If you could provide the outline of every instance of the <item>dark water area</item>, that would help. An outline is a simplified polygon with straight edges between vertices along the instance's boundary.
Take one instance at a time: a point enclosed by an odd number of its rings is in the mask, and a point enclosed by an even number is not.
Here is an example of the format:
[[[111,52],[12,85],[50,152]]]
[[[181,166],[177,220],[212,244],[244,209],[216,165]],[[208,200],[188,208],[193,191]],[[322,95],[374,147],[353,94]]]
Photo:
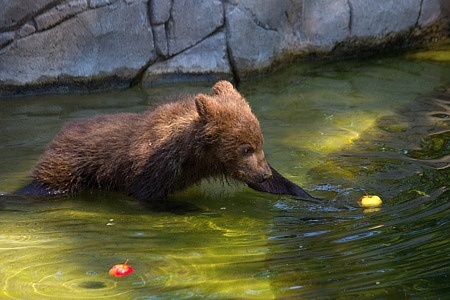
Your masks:
[[[143,111],[166,98],[188,93],[208,92],[211,84],[172,85],[86,95],[60,95],[11,99],[0,101],[0,256],[0,298],[30,299],[346,299],[350,297],[368,299],[450,299],[450,193],[449,189],[450,167],[450,49],[448,44],[437,48],[388,57],[327,62],[299,62],[274,74],[241,83],[239,89],[245,95],[261,124],[265,139],[264,150],[269,162],[281,173],[324,201],[301,201],[292,197],[263,194],[234,183],[206,182],[170,197],[171,209],[161,210],[151,209],[136,200],[117,193],[89,192],[43,199],[10,194],[28,183],[30,171],[47,145],[66,121],[107,113]],[[128,259],[134,274],[120,278],[109,276],[108,269]],[[381,196],[382,206],[375,208],[362,208],[357,201],[366,194]]]

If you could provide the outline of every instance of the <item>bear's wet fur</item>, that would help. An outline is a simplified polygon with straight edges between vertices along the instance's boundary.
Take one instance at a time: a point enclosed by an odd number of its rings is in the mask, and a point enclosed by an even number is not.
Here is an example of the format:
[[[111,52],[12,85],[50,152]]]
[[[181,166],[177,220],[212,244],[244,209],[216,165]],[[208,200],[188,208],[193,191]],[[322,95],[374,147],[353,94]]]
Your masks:
[[[246,101],[228,81],[219,81],[213,87],[210,95],[200,94],[163,104],[144,113],[124,113],[112,115],[100,115],[91,119],[82,119],[68,123],[51,143],[32,173],[33,182],[19,192],[29,194],[48,194],[73,193],[78,191],[95,189],[107,191],[119,191],[139,199],[152,201],[164,198],[171,193],[182,190],[204,178],[231,178],[245,183],[255,190],[277,194],[289,194],[305,199],[314,199],[297,185],[289,181],[268,165],[263,152],[263,138],[259,123]]]

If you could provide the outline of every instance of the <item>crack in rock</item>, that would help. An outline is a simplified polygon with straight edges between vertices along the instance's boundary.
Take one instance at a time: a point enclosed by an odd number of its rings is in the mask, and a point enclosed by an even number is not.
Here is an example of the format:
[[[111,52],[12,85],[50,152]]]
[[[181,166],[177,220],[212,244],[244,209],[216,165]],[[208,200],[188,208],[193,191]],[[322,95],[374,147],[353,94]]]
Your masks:
[[[410,33],[408,38],[415,39],[428,30],[434,37],[448,34],[448,15],[443,0],[384,0],[364,2],[357,0],[339,0],[289,1],[269,0],[262,2],[249,0],[35,0],[3,0],[3,6],[0,12],[0,97],[2,84],[6,82],[30,88],[55,84],[65,84],[71,80],[87,82],[109,78],[116,78],[112,82],[135,84],[149,77],[153,71],[157,74],[181,74],[233,76],[237,84],[244,77],[269,70],[281,61],[314,53],[334,54],[333,49],[349,42],[355,43],[354,49],[370,49],[375,45],[389,45],[390,41],[405,39],[405,30]]]
[[[36,28],[37,32],[45,30],[50,29],[75,16],[80,13],[85,12],[88,8],[88,2],[85,0],[74,0],[58,5],[46,12],[35,17],[34,18],[36,24]]]

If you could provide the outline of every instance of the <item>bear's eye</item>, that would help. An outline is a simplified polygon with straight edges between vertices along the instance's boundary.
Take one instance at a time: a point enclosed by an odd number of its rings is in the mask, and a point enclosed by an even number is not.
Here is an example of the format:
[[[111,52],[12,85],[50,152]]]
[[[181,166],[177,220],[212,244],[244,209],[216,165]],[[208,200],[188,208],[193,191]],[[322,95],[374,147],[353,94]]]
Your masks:
[[[254,153],[254,149],[251,145],[245,144],[246,145],[241,145],[240,148],[241,153],[245,155],[249,155]]]

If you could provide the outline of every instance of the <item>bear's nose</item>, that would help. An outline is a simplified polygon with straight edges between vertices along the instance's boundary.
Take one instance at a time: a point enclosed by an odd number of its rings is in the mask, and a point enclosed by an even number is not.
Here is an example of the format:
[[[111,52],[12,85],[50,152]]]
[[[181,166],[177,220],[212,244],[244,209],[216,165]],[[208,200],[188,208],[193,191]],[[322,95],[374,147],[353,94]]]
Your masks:
[[[271,170],[266,171],[263,175],[263,179],[266,180],[272,178],[273,174],[272,174]]]

